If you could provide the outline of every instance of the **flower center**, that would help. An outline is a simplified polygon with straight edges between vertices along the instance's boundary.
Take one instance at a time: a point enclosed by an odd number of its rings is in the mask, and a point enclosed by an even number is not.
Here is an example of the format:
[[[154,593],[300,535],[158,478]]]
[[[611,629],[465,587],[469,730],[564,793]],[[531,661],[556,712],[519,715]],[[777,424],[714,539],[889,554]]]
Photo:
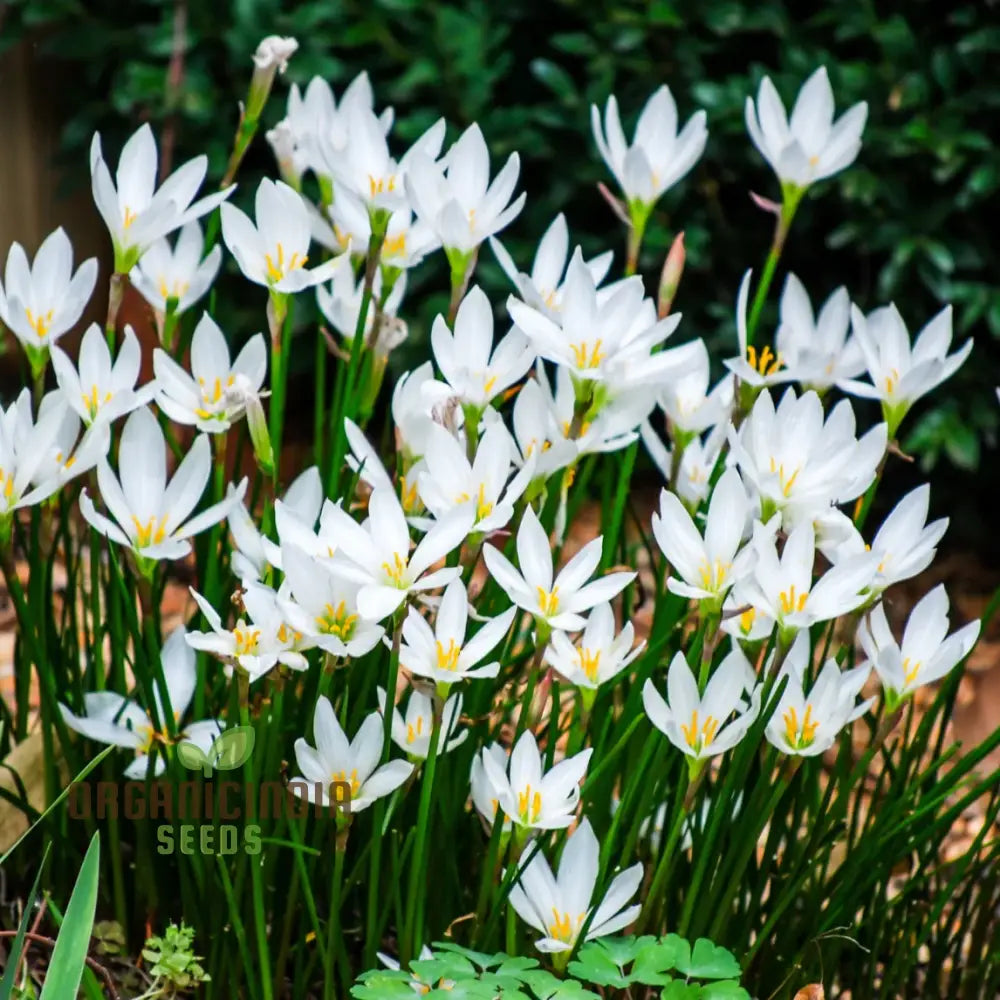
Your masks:
[[[542,808],[542,796],[539,790],[532,791],[532,787],[529,783],[522,792],[518,792],[518,816],[522,825],[531,825],[538,821]]]
[[[574,923],[568,912],[560,911],[556,907],[552,908],[553,919],[548,928],[549,937],[567,944],[572,944],[586,917],[586,912],[578,914]]]
[[[795,749],[804,749],[813,743],[820,721],[812,719],[812,704],[807,704],[800,724],[795,707],[790,707],[782,716],[785,723],[785,733],[788,744]]]
[[[680,728],[686,742],[696,753],[700,753],[702,749],[711,743],[719,727],[719,722],[711,715],[706,716],[703,722],[699,728],[699,710],[693,710],[689,725],[681,725]]]
[[[316,622],[321,632],[335,636],[346,642],[352,635],[359,615],[348,613],[345,601],[341,600],[335,609],[331,602],[324,605],[324,614],[315,618]]]
[[[235,647],[235,656],[244,656],[257,655],[261,633],[260,629],[249,629],[238,625],[233,631],[233,635]]]
[[[713,592],[720,591],[724,585],[731,567],[731,563],[716,559],[711,566],[707,560],[702,562],[699,572],[703,590]]]
[[[779,594],[779,602],[782,613],[787,615],[804,610],[808,597],[808,590],[797,595],[794,583],[787,590],[783,591]]]
[[[745,634],[750,632],[754,624],[756,616],[756,609],[750,607],[739,616],[739,624],[741,629]]]
[[[171,298],[179,300],[186,294],[189,288],[189,283],[180,280],[176,280],[172,283],[168,283],[167,279],[161,276],[158,287],[161,297],[166,301]]]
[[[446,648],[440,641],[436,641],[437,661],[437,668],[442,670],[453,671],[457,670],[459,657],[461,652],[461,647],[456,644],[454,639],[450,639]]]
[[[602,340],[598,337],[591,346],[584,341],[570,345],[576,367],[580,369],[594,369],[598,367],[605,356],[602,350]]]
[[[8,502],[12,499],[14,492],[14,478],[10,474],[5,475],[3,469],[0,467],[0,481],[3,485],[2,493],[4,497]]]
[[[922,665],[920,661],[916,661],[911,664],[911,658],[908,657],[903,660],[904,681],[906,686],[912,686],[917,679]]]
[[[558,587],[546,592],[540,585],[537,590],[538,601],[541,615],[545,617],[551,617],[557,614],[559,606]]]
[[[407,573],[407,563],[398,552],[393,554],[393,563],[383,562],[382,568],[389,583],[399,589],[406,589],[409,584]]]
[[[783,462],[779,464],[773,456],[770,458],[770,473],[778,475],[779,486],[784,497],[789,498],[801,468],[797,466],[791,475],[786,475]]]
[[[99,408],[112,400],[113,394],[109,391],[105,393],[103,399],[99,399],[99,389],[97,385],[93,383],[90,394],[82,394],[83,401],[92,420],[96,419]]]
[[[409,484],[406,477],[402,476],[400,482],[401,504],[405,513],[409,514],[417,510],[419,505],[419,501],[416,482]]]
[[[26,318],[40,340],[44,340],[47,336],[53,320],[54,310],[51,309],[44,313],[36,316],[31,309],[25,309]]]
[[[591,683],[596,684],[598,679],[598,675],[601,655],[601,649],[593,650],[586,648],[580,648],[578,651],[578,657],[581,669]]]
[[[747,360],[751,368],[764,377],[771,376],[778,372],[784,363],[783,357],[779,352],[776,356],[770,346],[765,346],[758,357],[755,346],[751,345],[747,347]]]
[[[897,368],[890,369],[890,374],[885,377],[885,392],[888,397],[892,397],[894,394],[900,380],[900,375]]]
[[[302,633],[290,628],[286,623],[282,623],[279,627],[276,634],[278,642],[283,644],[290,643],[294,644],[302,641],[303,637]]]
[[[358,779],[356,769],[352,769],[350,773],[350,777],[347,776],[347,772],[343,770],[331,774],[331,780],[335,783],[349,783],[352,797],[356,796],[361,787],[361,783]]]
[[[396,175],[392,174],[387,178],[376,178],[370,174],[368,176],[370,191],[370,197],[373,198],[379,194],[394,192],[397,184]]]
[[[423,723],[423,715],[417,717],[415,723],[407,723],[407,744],[411,745],[422,735]]]
[[[160,518],[150,517],[144,525],[134,514],[132,520],[136,535],[136,542],[137,548],[145,548],[153,544],[158,545],[162,543],[166,536],[166,525],[169,515],[165,515]]]
[[[308,255],[293,252],[286,262],[284,249],[282,243],[278,241],[273,257],[271,253],[265,254],[265,260],[268,279],[272,284],[281,280],[287,273],[304,267],[308,260]]]
[[[395,236],[387,236],[383,242],[382,253],[382,257],[403,256],[406,252],[406,234],[405,232]]]
[[[126,206],[124,210],[123,221],[123,228],[127,230],[131,227],[138,217],[137,213],[133,212],[129,206]]]

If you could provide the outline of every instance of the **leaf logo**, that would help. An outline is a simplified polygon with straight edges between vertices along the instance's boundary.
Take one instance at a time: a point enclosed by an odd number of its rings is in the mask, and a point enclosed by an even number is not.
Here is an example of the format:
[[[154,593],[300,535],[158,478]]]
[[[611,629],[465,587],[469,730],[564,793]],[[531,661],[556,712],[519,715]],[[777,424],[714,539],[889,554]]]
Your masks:
[[[187,741],[179,743],[176,748],[181,764],[191,770],[202,770],[204,777],[209,778],[214,770],[234,770],[243,765],[251,756],[255,741],[255,732],[252,726],[240,725],[226,730],[213,742],[207,754],[192,742]]]

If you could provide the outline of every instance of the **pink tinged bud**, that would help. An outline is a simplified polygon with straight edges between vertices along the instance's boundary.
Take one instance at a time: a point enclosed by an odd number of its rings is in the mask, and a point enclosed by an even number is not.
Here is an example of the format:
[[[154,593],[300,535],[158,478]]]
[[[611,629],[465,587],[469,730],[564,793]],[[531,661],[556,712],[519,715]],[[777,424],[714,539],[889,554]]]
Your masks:
[[[631,229],[632,221],[627,206],[611,192],[607,186],[601,181],[597,186],[599,192],[608,204],[618,219]]]
[[[665,318],[669,313],[685,266],[686,254],[684,243],[684,233],[682,230],[674,239],[665,260],[661,275],[658,293],[658,315],[660,319]]]
[[[782,212],[782,205],[770,199],[765,198],[751,191],[750,196],[759,209],[770,214],[780,216]]]

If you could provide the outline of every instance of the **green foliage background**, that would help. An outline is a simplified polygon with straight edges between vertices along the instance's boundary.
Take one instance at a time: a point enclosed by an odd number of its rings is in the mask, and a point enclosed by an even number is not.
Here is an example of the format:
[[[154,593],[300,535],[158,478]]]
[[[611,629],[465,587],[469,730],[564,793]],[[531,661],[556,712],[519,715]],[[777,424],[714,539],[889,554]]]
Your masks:
[[[530,263],[534,243],[557,211],[567,212],[573,236],[590,251],[623,244],[623,233],[594,187],[607,176],[589,134],[589,105],[614,91],[629,125],[647,96],[663,81],[672,87],[683,120],[700,106],[708,111],[710,136],[706,154],[691,175],[664,198],[649,231],[641,268],[654,279],[674,232],[685,230],[689,267],[675,308],[685,313],[684,334],[705,336],[718,353],[732,350],[734,297],[742,270],[762,263],[771,235],[771,221],[750,202],[749,190],[776,197],[778,184],[744,133],[743,101],[769,73],[787,102],[817,64],[828,66],[840,110],[866,99],[871,113],[858,163],[808,197],[796,220],[784,262],[802,277],[816,304],[842,283],[864,310],[894,299],[914,333],[947,301],[955,306],[956,340],[974,335],[977,348],[961,373],[904,424],[904,446],[919,453],[924,473],[941,459],[948,505],[973,534],[981,528],[967,472],[978,468],[997,428],[1000,245],[994,233],[1000,183],[1000,91],[990,73],[1000,53],[1000,31],[991,2],[939,4],[924,0],[815,2],[708,0],[692,5],[673,0],[441,0],[356,0],[165,2],[161,0],[19,0],[1,5],[3,46],[30,32],[38,41],[38,57],[57,68],[63,127],[61,156],[82,179],[90,135],[100,128],[109,155],[139,120],[175,121],[178,159],[207,150],[215,178],[221,175],[250,71],[250,53],[265,33],[292,34],[302,45],[266,114],[272,123],[283,114],[285,85],[321,74],[339,91],[363,67],[371,74],[379,106],[396,106],[396,139],[403,145],[444,114],[452,138],[471,121],[479,121],[497,160],[518,149],[529,203],[503,239],[522,267]],[[428,323],[445,302],[446,275],[442,260],[420,271],[409,295],[410,346],[397,360],[410,365],[425,349]],[[259,137],[241,171],[238,202],[248,206],[257,176],[274,171],[269,149]],[[183,85],[173,93],[164,84],[178,10],[186,19]],[[508,289],[491,253],[484,251],[478,277],[499,304]],[[247,309],[228,329],[251,332],[262,324],[246,284],[233,286]],[[307,367],[313,351],[301,350],[302,367]]]

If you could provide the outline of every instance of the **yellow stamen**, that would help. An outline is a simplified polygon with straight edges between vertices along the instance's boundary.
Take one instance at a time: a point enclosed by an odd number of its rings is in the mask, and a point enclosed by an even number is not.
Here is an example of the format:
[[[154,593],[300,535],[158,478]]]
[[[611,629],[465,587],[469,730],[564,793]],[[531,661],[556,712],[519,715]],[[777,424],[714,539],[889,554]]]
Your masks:
[[[128,230],[137,218],[137,214],[132,211],[130,207],[126,206],[124,211],[123,222],[123,228]]]
[[[335,609],[329,602],[324,607],[324,614],[316,618],[317,625],[322,633],[333,635],[346,642],[351,638],[358,619],[358,614],[348,614],[345,601],[341,600]]]
[[[713,740],[720,723],[710,715],[706,716],[700,728],[698,723],[699,715],[698,710],[693,710],[689,725],[681,725],[680,728],[686,742],[694,751],[699,752]]]
[[[792,705],[782,716],[785,723],[785,733],[788,744],[795,749],[803,749],[813,744],[820,722],[812,719],[812,705],[807,703],[803,718],[800,726],[796,709]]]
[[[409,585],[406,579],[407,563],[397,551],[393,556],[394,561],[392,565],[386,562],[382,562],[382,568],[390,584],[402,590]]]
[[[602,341],[599,337],[591,346],[585,342],[569,345],[573,354],[575,366],[580,369],[592,369],[597,368],[606,355],[601,351]]]
[[[523,792],[518,792],[518,815],[522,824],[532,824],[538,821],[542,807],[542,797],[538,790],[532,791],[532,787],[529,783]]]
[[[781,592],[779,595],[779,601],[782,613],[787,615],[804,610],[808,597],[808,590],[797,595],[795,585],[791,585],[789,589]]]
[[[29,323],[40,340],[44,340],[48,334],[54,314],[54,310],[50,309],[45,314],[40,314],[36,317],[31,309],[25,309],[25,313]]]
[[[906,686],[913,685],[919,674],[922,665],[920,661],[916,661],[911,665],[911,658],[908,657],[903,660],[904,679]]]
[[[887,396],[892,397],[899,382],[900,378],[898,369],[892,367],[890,375],[886,376],[885,381],[885,390]]]
[[[237,626],[233,631],[233,635],[235,642],[235,656],[244,656],[257,655],[261,633],[260,629],[248,629]]]
[[[765,346],[758,357],[755,346],[751,345],[747,347],[747,360],[750,366],[762,376],[766,377],[776,374],[784,364],[783,355],[779,352],[776,356],[770,346]]]
[[[407,479],[404,475],[400,480],[401,504],[405,513],[409,514],[414,512],[418,509],[419,501],[416,483],[408,484]]]
[[[593,650],[585,648],[581,648],[577,651],[581,669],[591,683],[596,684],[598,679],[598,675],[601,655],[601,649]]]
[[[572,943],[581,926],[586,918],[586,913],[581,913],[577,915],[575,923],[567,912],[561,912],[552,907],[553,920],[548,927],[548,933],[551,938],[567,944]]]
[[[701,565],[699,572],[703,590],[714,592],[722,589],[726,581],[728,573],[731,568],[731,563],[716,559],[711,566],[706,560]]]
[[[437,657],[437,668],[442,670],[455,671],[458,666],[458,662],[461,651],[461,647],[456,644],[454,639],[450,639],[447,648],[439,641],[436,642]]]
[[[406,254],[406,235],[405,232],[395,236],[387,236],[384,241],[382,251],[383,257],[400,256]]]
[[[297,252],[293,253],[286,263],[284,255],[283,244],[279,241],[276,245],[276,251],[274,257],[270,254],[265,254],[265,260],[268,280],[273,283],[280,281],[287,273],[304,267],[308,260],[308,255],[301,255]]]
[[[418,716],[415,725],[411,723],[407,723],[407,744],[413,744],[417,738],[421,735],[423,726],[423,716]]]
[[[137,517],[133,514],[132,519],[136,534],[136,544],[138,548],[144,548],[154,544],[161,544],[166,536],[166,525],[169,515],[165,515],[160,518],[150,517],[145,524],[141,523]]]
[[[551,617],[557,614],[559,605],[558,587],[548,592],[539,586],[537,590],[540,612],[544,617]]]
[[[351,790],[352,797],[356,796],[361,787],[361,783],[358,779],[356,769],[352,769],[349,779],[345,770],[337,772],[331,774],[331,781],[335,783],[345,783],[349,781]]]
[[[741,630],[746,634],[749,633],[753,626],[756,616],[756,611],[753,607],[749,608],[740,615],[739,621]]]
[[[790,476],[786,475],[784,464],[778,464],[773,456],[770,458],[770,471],[778,475],[779,483],[783,496],[788,499],[793,488],[798,475],[800,471],[800,467],[796,467]]]

